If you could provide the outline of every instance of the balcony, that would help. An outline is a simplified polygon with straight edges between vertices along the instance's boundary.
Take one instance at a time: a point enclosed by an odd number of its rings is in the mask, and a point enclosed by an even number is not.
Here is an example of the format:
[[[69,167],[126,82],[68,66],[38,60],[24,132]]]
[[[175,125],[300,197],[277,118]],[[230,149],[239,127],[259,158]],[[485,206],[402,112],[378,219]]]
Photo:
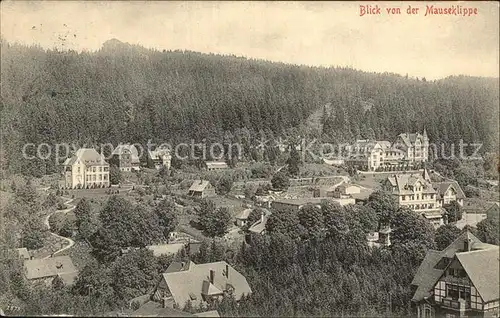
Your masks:
[[[450,298],[443,298],[442,301],[442,306],[447,308],[459,311],[461,311],[472,308],[470,302],[467,302],[463,299],[454,300]]]
[[[456,285],[469,286],[470,286],[470,282],[467,276],[459,277],[448,274],[447,275],[442,278],[442,279],[444,282]]]

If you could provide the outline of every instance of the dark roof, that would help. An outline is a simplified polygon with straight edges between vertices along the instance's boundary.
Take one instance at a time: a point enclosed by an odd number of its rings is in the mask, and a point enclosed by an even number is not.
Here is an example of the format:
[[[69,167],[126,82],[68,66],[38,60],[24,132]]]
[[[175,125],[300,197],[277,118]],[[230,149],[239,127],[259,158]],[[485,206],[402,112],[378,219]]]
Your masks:
[[[392,193],[399,194],[407,194],[409,195],[414,193],[415,191],[409,190],[407,186],[414,186],[417,182],[421,183],[424,187],[424,192],[429,194],[436,193],[436,191],[433,186],[429,181],[425,179],[423,175],[419,173],[412,174],[396,174],[387,177],[386,182],[389,182],[392,186],[397,188]]]
[[[442,258],[441,251],[429,250],[417,271],[411,284],[417,286],[417,289],[411,301],[419,301],[431,295],[430,291],[439,278],[442,274],[443,270],[434,268],[441,258]]]
[[[498,217],[500,215],[500,211],[499,204],[497,203],[493,203],[490,208],[487,209],[486,212],[488,218]]]
[[[190,267],[192,262],[190,261],[188,262],[172,262],[168,267],[165,272],[166,273],[171,273],[176,272],[189,270]]]
[[[442,198],[446,192],[451,187],[453,187],[456,192],[456,195],[457,199],[464,199],[465,195],[458,183],[455,181],[448,181],[444,182],[434,183],[434,187],[438,193],[439,198]]]
[[[138,151],[135,145],[127,144],[120,144],[113,150],[112,154],[115,155],[119,155],[127,153],[131,153],[131,161],[134,163],[139,163],[140,160],[138,155]]]

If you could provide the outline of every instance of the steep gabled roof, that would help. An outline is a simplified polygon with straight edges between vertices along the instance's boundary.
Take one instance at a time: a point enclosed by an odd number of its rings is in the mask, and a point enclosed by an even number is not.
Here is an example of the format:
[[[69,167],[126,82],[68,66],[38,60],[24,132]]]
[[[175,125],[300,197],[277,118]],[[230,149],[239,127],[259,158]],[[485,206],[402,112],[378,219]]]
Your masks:
[[[457,199],[464,199],[465,195],[459,184],[455,181],[448,181],[444,182],[434,183],[434,187],[438,193],[440,199],[441,199],[451,186],[456,192],[456,195]]]
[[[127,144],[121,144],[117,146],[112,153],[114,155],[121,155],[121,154],[129,152],[131,155],[132,163],[139,163],[139,158],[138,151],[135,145]]]
[[[421,174],[398,174],[391,176],[387,177],[387,180],[391,185],[396,187],[395,193],[402,194],[411,194],[414,192],[405,187],[416,185],[417,181],[423,184],[425,188],[423,192],[427,194],[437,193],[436,192],[432,185],[429,181],[425,180]]]
[[[169,273],[164,273],[163,276],[174,299],[177,304],[182,308],[189,299],[195,307],[203,300],[202,293],[204,290],[204,283],[209,281],[210,270],[214,270],[214,280],[212,285],[217,289],[221,291],[227,290],[229,285],[233,287],[235,299],[239,300],[244,293],[246,295],[252,292],[250,287],[245,277],[226,262],[225,261],[202,264],[192,264],[188,270],[184,271]],[[226,276],[226,267],[229,273]]]
[[[488,218],[498,217],[500,213],[500,211],[499,204],[496,202],[492,204],[490,208],[487,209],[485,213],[486,213]]]
[[[411,284],[417,286],[415,293],[412,298],[412,301],[419,301],[431,295],[431,291],[434,285],[443,273],[444,269],[438,269],[434,268],[436,264],[440,261],[442,257],[441,251],[429,250],[426,255],[424,259],[418,269],[415,275]]]
[[[94,148],[80,148],[72,157],[65,160],[64,165],[72,165],[79,161],[80,161],[87,166],[98,165],[109,165],[105,160],[103,155],[99,154]]]
[[[457,253],[456,256],[464,268],[472,282],[485,302],[500,299],[499,277],[500,273],[499,268],[500,264],[499,259],[499,248],[497,245],[496,248],[488,248],[484,250],[476,250],[468,252]]]
[[[244,209],[240,214],[236,216],[236,219],[244,220],[248,219],[249,216],[252,211],[252,209]]]

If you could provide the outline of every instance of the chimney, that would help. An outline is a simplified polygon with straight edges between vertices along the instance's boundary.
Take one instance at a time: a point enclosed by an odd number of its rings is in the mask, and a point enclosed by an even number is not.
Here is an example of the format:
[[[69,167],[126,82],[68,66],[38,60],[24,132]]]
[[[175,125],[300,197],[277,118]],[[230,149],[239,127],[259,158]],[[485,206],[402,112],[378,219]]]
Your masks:
[[[229,267],[227,263],[225,266],[225,273],[227,280],[229,277]]]
[[[468,237],[464,240],[464,251],[471,251],[472,240]]]
[[[210,272],[210,283],[213,284],[214,284],[214,279],[215,271],[211,269]]]

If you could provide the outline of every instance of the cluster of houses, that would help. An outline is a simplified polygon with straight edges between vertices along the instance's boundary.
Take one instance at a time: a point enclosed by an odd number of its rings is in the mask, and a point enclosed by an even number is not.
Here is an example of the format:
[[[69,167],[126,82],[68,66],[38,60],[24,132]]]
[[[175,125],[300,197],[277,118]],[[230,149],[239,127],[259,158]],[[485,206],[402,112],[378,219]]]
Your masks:
[[[98,152],[93,148],[80,148],[70,157],[65,160],[63,164],[63,178],[59,185],[62,189],[78,189],[101,188],[110,187],[110,164],[118,167],[120,171],[127,171],[125,172],[137,171],[141,169],[140,155],[136,146],[129,144],[120,144],[112,151],[110,159],[106,160],[104,155]],[[164,147],[160,147],[154,150],[148,150],[147,155],[147,159],[146,164],[148,160],[155,169],[170,169],[172,156],[169,148]],[[214,161],[206,161],[205,168],[209,171],[216,171],[228,169],[228,165],[224,162]]]
[[[194,309],[201,304],[211,303],[225,296],[234,296],[237,302],[243,295],[247,296],[253,293],[246,278],[229,264],[223,261],[201,264],[197,264],[191,260],[184,262],[172,262],[163,274],[159,276],[157,285],[145,295],[132,299],[129,304],[139,305],[130,316],[162,316],[219,317],[218,311],[210,311],[197,314],[181,311],[189,302]],[[78,271],[69,256],[55,256],[39,259],[33,259],[25,247],[9,251],[8,257],[21,259],[23,261],[24,277],[28,282],[35,284],[42,284],[48,287],[52,287],[58,282],[66,286],[72,286],[78,276]],[[166,248],[162,245],[148,247],[156,256],[176,254],[179,250],[176,245],[187,248],[186,244],[171,244]]]
[[[388,141],[366,140],[358,140],[354,143],[343,148],[343,152],[345,156],[342,163],[355,167],[359,170],[372,171],[390,170],[399,167],[412,167],[420,163],[428,161],[429,151],[429,140],[425,128],[422,134],[418,133],[403,133],[397,136],[396,140],[392,143]]]

